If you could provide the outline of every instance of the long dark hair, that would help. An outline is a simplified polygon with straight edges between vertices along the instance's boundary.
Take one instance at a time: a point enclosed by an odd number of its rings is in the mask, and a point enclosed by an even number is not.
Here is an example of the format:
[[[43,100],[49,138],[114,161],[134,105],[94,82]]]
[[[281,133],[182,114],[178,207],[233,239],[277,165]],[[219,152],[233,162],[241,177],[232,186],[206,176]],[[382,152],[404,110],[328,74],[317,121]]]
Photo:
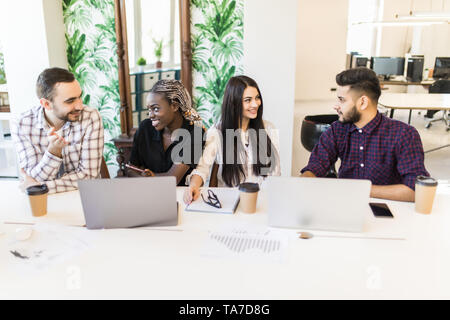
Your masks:
[[[261,169],[270,167],[274,156],[276,156],[276,151],[265,129],[262,117],[263,111],[263,102],[261,93],[257,84],[254,80],[246,76],[241,75],[230,78],[226,87],[222,104],[221,120],[219,126],[222,136],[223,163],[222,174],[223,180],[227,186],[237,186],[243,177],[245,180],[245,172],[242,165],[236,161],[241,155],[238,154],[238,144],[242,143],[240,138],[234,137],[232,146],[227,145],[226,133],[227,129],[240,129],[242,125],[243,115],[243,102],[242,102],[244,91],[247,87],[253,87],[257,89],[260,98],[261,104],[258,109],[256,118],[249,121],[248,129],[254,129],[256,133],[256,137],[250,135],[250,138],[256,138],[255,142],[252,139],[253,150],[257,151],[252,158],[257,160],[253,165],[253,173],[257,176],[261,175]],[[266,149],[266,156],[272,159],[267,163],[262,163],[260,156],[260,149]],[[232,163],[227,163],[227,153],[233,151],[234,158]],[[260,145],[260,137],[262,142],[267,141],[267,146]]]

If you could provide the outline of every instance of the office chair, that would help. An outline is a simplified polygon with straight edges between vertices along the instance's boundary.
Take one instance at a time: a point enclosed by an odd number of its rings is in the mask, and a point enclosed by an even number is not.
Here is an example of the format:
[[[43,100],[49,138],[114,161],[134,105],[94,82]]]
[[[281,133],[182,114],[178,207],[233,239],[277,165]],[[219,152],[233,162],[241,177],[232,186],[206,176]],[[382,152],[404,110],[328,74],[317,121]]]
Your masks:
[[[301,131],[301,142],[305,149],[311,153],[317,143],[322,133],[326,131],[330,127],[332,123],[338,120],[339,116],[334,114],[327,115],[318,115],[306,116],[302,122]],[[326,177],[331,178],[337,178],[337,173],[335,167],[333,163],[326,175]]]
[[[443,117],[437,119],[433,119],[434,114],[441,111],[437,110],[428,110],[426,115],[425,116],[426,123],[425,128],[430,128],[432,124],[432,122],[440,121],[444,121],[446,125],[446,130],[449,131],[450,129],[450,125],[448,115],[448,111],[442,109],[443,113]],[[429,88],[429,92],[430,94],[437,93],[450,93],[450,80],[445,80],[441,79],[443,80],[438,80],[433,83]]]

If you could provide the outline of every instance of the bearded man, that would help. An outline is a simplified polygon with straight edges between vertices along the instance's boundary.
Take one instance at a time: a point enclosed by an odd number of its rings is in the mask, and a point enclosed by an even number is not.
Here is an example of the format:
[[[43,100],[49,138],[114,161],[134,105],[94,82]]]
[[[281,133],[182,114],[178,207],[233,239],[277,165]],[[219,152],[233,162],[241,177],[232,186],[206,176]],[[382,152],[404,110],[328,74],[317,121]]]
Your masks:
[[[25,188],[32,185],[46,183],[50,193],[70,191],[76,189],[78,180],[98,178],[103,155],[104,134],[101,116],[97,110],[83,105],[81,87],[72,73],[65,69],[59,68],[50,68],[44,70],[37,79],[36,90],[40,105],[22,114],[12,125],[12,135],[18,153],[19,163],[24,180],[21,187]]]
[[[323,177],[338,158],[342,161],[337,177],[342,178],[367,179],[372,182],[370,197],[402,201],[414,201],[415,191],[415,180],[418,175],[429,176],[424,165],[424,153],[420,136],[415,128],[403,122],[391,119],[379,113],[377,107],[381,91],[380,84],[375,72],[367,68],[360,67],[343,71],[336,76],[337,88],[337,103],[334,107],[339,116],[339,121],[334,122],[328,130],[322,134],[317,145],[312,152],[307,166],[301,170],[301,177]]]

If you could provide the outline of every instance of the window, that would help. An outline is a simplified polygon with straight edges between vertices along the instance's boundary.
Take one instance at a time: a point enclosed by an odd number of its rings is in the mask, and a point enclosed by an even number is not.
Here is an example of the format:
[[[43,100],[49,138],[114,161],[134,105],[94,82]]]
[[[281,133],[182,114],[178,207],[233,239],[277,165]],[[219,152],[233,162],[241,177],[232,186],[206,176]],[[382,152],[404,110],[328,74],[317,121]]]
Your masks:
[[[375,55],[377,27],[369,24],[355,25],[355,23],[377,21],[379,8],[381,0],[349,0],[348,26],[347,45],[347,53],[353,52],[357,52],[365,56],[371,56]]]
[[[154,54],[155,46],[154,40],[158,41],[163,40],[163,48],[161,61],[168,67],[174,66],[180,64],[180,40],[178,0],[126,0],[128,42],[128,51],[130,68],[136,67],[136,61],[141,57],[145,57],[148,66],[155,65],[157,59]]]

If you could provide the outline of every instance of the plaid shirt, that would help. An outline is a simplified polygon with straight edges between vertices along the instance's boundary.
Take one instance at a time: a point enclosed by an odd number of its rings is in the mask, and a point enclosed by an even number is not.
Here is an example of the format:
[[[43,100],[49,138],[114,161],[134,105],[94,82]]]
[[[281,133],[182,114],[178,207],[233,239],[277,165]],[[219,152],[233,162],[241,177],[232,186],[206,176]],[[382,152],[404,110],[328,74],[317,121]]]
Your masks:
[[[27,174],[38,181],[46,183],[50,193],[63,192],[77,189],[77,180],[97,178],[99,175],[103,153],[104,137],[102,121],[99,112],[95,109],[84,106],[79,121],[72,122],[68,121],[62,126],[62,136],[69,144],[62,149],[62,158],[56,157],[47,150],[49,143],[46,135],[51,128],[45,119],[43,106],[38,106],[24,113],[17,120],[12,122],[11,131],[18,155],[20,167],[24,169]]]
[[[360,129],[353,124],[344,124],[338,121],[334,122],[328,130],[321,135],[319,142],[312,151],[308,165],[300,172],[310,171],[319,177],[325,176],[331,165],[336,162],[337,158],[341,158],[341,166],[338,174],[339,178],[370,179],[373,185],[382,185],[403,184],[415,190],[415,178],[419,175],[429,176],[424,166],[424,154],[420,136],[415,128],[402,122],[388,118],[378,112],[376,117],[364,127]]]

